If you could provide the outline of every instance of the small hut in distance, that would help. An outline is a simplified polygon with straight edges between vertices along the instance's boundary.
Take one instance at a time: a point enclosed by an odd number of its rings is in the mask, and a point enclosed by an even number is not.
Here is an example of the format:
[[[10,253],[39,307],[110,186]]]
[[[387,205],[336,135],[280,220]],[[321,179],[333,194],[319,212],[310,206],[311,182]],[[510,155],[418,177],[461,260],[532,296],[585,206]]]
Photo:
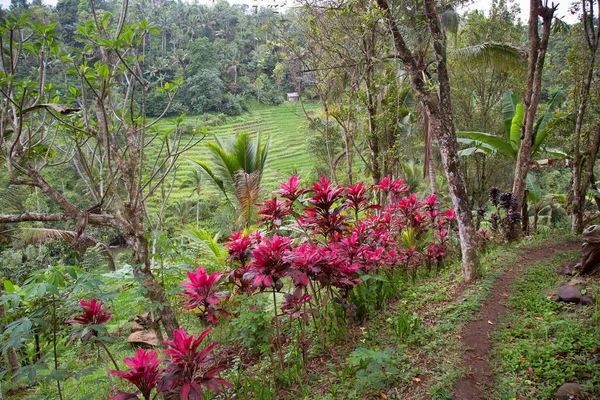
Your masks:
[[[291,93],[287,93],[287,101],[291,102],[295,102],[299,100],[299,94],[296,92],[289,92]]]

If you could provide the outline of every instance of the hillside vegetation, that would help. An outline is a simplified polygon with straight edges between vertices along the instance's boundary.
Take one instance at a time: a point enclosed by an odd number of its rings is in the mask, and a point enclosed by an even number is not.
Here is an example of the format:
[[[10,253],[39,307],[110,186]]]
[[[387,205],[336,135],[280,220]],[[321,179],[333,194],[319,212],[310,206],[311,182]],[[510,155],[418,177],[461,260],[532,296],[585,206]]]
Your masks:
[[[307,139],[311,136],[301,104],[297,102],[287,102],[280,105],[272,106],[256,105],[240,116],[226,119],[222,125],[204,127],[207,121],[200,116],[186,116],[180,124],[187,129],[205,128],[206,137],[203,141],[184,154],[186,155],[178,160],[177,181],[170,198],[170,202],[187,201],[192,193],[190,188],[185,186],[185,182],[197,167],[191,164],[188,160],[199,160],[211,162],[210,155],[205,146],[206,142],[215,141],[215,136],[226,141],[239,132],[245,131],[254,134],[260,134],[264,140],[270,139],[271,143],[263,182],[266,194],[276,188],[278,182],[285,180],[290,174],[299,173],[305,175],[310,173],[313,165],[310,154],[307,149]],[[200,197],[209,198],[214,197],[216,190],[209,180],[205,179]],[[177,123],[177,118],[169,118],[160,122],[159,129],[164,130],[173,130]],[[146,152],[147,159],[152,160],[160,148],[160,142],[155,142]],[[303,105],[308,112],[314,112],[320,109],[318,103],[308,103]],[[149,204],[151,209],[159,203],[156,197]]]

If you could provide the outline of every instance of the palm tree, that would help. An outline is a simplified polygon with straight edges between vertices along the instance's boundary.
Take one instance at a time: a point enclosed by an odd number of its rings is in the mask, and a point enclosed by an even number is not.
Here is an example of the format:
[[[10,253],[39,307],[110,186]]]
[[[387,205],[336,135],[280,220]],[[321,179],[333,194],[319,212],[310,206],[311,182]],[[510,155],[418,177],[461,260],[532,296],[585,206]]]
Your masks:
[[[228,142],[224,143],[215,136],[215,142],[205,144],[212,156],[212,166],[203,161],[191,161],[210,177],[213,183],[223,194],[227,202],[235,208],[239,215],[238,226],[249,227],[253,221],[253,209],[260,196],[262,178],[267,159],[270,139],[263,144],[259,133],[254,141],[249,132],[240,132]]]

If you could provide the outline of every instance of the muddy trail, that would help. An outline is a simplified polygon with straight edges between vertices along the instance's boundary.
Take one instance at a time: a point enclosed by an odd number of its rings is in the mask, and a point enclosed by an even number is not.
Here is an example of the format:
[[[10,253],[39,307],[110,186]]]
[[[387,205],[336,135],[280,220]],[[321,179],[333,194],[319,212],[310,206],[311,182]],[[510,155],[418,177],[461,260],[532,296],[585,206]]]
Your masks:
[[[464,326],[461,340],[465,347],[464,364],[467,368],[467,374],[457,382],[454,400],[477,400],[484,399],[482,389],[495,379],[489,364],[492,345],[489,337],[490,333],[503,315],[509,310],[505,303],[511,291],[513,282],[526,268],[535,263],[550,257],[558,252],[574,250],[580,247],[580,242],[569,242],[552,248],[540,248],[521,250],[522,257],[520,261],[512,266],[506,273],[497,279],[488,299],[482,306],[480,310],[480,316],[478,320],[470,321]]]

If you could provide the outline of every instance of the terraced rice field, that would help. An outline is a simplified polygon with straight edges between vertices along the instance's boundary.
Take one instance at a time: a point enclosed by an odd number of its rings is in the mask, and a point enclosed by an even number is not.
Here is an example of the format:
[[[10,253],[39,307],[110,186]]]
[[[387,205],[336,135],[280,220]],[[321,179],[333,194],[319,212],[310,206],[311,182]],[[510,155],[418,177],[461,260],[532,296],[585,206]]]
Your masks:
[[[214,140],[213,134],[224,141],[238,132],[245,131],[255,134],[260,133],[265,141],[267,137],[271,140],[264,180],[265,188],[268,192],[276,187],[278,182],[286,178],[293,173],[309,173],[311,166],[311,157],[306,150],[306,144],[309,133],[306,124],[306,119],[299,103],[286,103],[281,105],[268,107],[264,106],[257,107],[242,116],[241,121],[207,128],[208,133],[204,141],[188,151],[178,161],[177,182],[169,200],[170,204],[182,200],[188,200],[193,188],[187,187],[183,184],[192,175],[195,168],[188,160],[202,160],[211,163],[211,158],[203,143]],[[186,117],[182,125],[196,128],[202,128],[202,122],[196,117]],[[146,155],[150,161],[155,157],[159,149],[158,143],[146,150]],[[204,193],[208,196],[215,195],[216,191],[212,188],[206,176]],[[161,128],[166,129],[174,127],[174,120],[167,119],[161,122]],[[316,110],[320,107],[316,104],[305,104],[306,110]],[[150,207],[155,206],[158,198],[150,200]]]

